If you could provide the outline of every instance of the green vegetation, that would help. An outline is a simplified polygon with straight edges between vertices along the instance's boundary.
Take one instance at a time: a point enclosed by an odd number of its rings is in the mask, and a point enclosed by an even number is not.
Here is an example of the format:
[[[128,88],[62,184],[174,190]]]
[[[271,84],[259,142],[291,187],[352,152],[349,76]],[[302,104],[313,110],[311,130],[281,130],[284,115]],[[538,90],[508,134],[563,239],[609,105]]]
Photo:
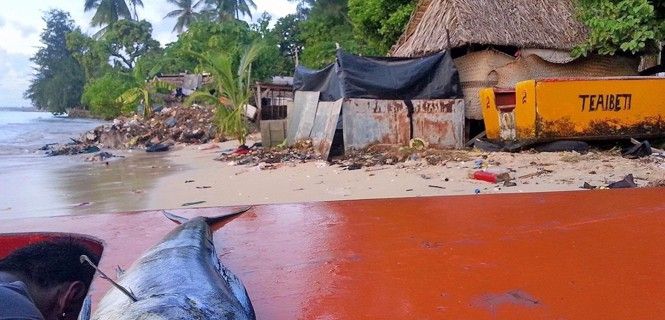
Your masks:
[[[152,24],[138,18],[137,9],[145,3],[140,0],[82,0],[83,10],[93,12],[91,24],[101,29],[95,36],[87,35],[74,25],[67,13],[55,10],[45,13],[47,26],[42,35],[43,46],[32,59],[37,67],[31,86],[25,94],[38,108],[61,114],[67,108],[78,106],[89,109],[96,116],[107,118],[134,113],[142,104],[148,117],[157,92],[170,89],[164,85],[149,81],[157,74],[210,72],[214,78],[215,93],[196,93],[195,98],[217,106],[220,131],[244,139],[243,105],[248,102],[249,84],[279,75],[291,75],[297,63],[312,67],[321,67],[334,61],[337,46],[360,55],[384,55],[398,39],[417,4],[418,0],[289,0],[298,4],[298,11],[274,21],[267,13],[257,14],[254,0],[163,0],[172,9],[164,18],[173,21],[173,32],[178,33],[178,40],[161,46],[152,36]],[[665,38],[665,0],[576,0],[580,17],[590,30],[589,39],[574,50],[574,54],[579,56],[594,52],[605,54],[629,53],[634,54],[656,50]],[[253,16],[255,22],[250,24],[243,20]]]
[[[190,26],[190,24],[199,18],[201,14],[196,11],[195,7],[195,3],[191,0],[167,0],[167,2],[173,5],[177,6],[177,9],[170,12],[165,16],[165,19],[170,18],[177,18],[176,23],[173,29],[173,32],[181,33]]]
[[[233,72],[235,61],[234,55],[223,53],[191,53],[200,59],[201,66],[205,71],[210,73],[214,82],[215,95],[202,91],[194,93],[185,102],[190,105],[195,102],[202,102],[216,106],[216,124],[221,133],[235,137],[241,145],[245,144],[247,132],[245,113],[245,107],[249,102],[252,92],[251,74],[253,61],[258,57],[261,49],[259,45],[253,44],[245,50],[237,66],[237,72]]]
[[[355,39],[359,40],[364,39],[367,43],[368,48],[374,55],[382,55],[389,51],[392,45],[394,45],[402,34],[404,27],[410,18],[411,14],[415,8],[416,2],[411,0],[349,0],[349,14],[353,28]]]
[[[665,39],[665,0],[578,0],[578,6],[579,16],[588,28],[590,32],[588,39],[573,50],[573,56],[585,56],[589,53],[596,52],[600,54],[611,55],[619,53],[637,54],[647,52],[657,52],[660,45]]]
[[[44,46],[40,48],[31,60],[36,66],[36,73],[29,87],[24,96],[32,101],[33,105],[40,109],[49,111],[55,114],[65,113],[66,108],[77,106],[81,97],[85,80],[84,71],[67,48],[66,43],[66,36],[75,30],[74,24],[68,13],[58,10],[51,10],[45,14],[44,19],[47,25],[41,35],[41,40]]]
[[[94,13],[90,24],[101,29],[94,35],[87,35],[74,25],[66,12],[48,13],[45,19],[51,20],[44,32],[42,40],[44,47],[32,60],[40,67],[26,96],[39,108],[62,114],[66,108],[78,106],[88,109],[97,117],[108,118],[135,113],[139,106],[144,106],[145,116],[149,116],[157,92],[170,88],[151,80],[155,74],[211,72],[215,79],[216,95],[206,101],[218,107],[219,127],[224,133],[244,139],[240,124],[242,104],[249,102],[249,85],[255,81],[267,80],[273,76],[291,76],[297,62],[312,67],[320,67],[334,60],[337,43],[347,51],[363,54],[384,54],[397,38],[417,0],[370,0],[372,12],[362,9],[362,0],[298,0],[298,11],[274,22],[268,13],[260,14],[251,25],[241,19],[255,15],[256,5],[253,0],[164,0],[172,9],[164,18],[174,20],[173,32],[179,33],[177,41],[161,46],[152,36],[152,24],[138,18],[137,9],[145,4],[140,0],[82,0],[83,11]],[[203,98],[205,94],[198,93],[197,98]],[[227,77],[220,81],[215,77]]]
[[[152,114],[153,106],[153,96],[157,93],[167,94],[175,89],[171,84],[159,81],[146,81],[145,73],[140,66],[136,66],[133,70],[128,82],[130,88],[123,92],[115,101],[120,102],[121,110],[127,110],[142,103],[143,109],[143,116],[148,117]]]
[[[135,110],[135,106],[124,104],[117,100],[119,96],[131,88],[131,85],[128,80],[127,76],[116,70],[111,70],[99,78],[93,79],[86,84],[81,101],[84,105],[88,106],[92,114],[104,119],[111,119],[124,114],[130,114]]]

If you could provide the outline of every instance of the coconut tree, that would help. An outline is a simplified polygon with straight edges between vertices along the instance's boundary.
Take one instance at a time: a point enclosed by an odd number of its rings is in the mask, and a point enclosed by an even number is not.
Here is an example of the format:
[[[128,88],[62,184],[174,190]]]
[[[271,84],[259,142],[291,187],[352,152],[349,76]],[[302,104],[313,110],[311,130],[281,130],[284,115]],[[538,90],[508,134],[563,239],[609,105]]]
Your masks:
[[[137,21],[139,20],[138,12],[137,11],[137,7],[143,7],[143,3],[142,0],[127,0],[129,3],[128,7],[130,7],[133,14],[133,19]]]
[[[233,56],[225,53],[190,53],[199,59],[202,69],[210,73],[214,83],[214,88],[218,96],[213,95],[208,92],[198,91],[192,94],[185,103],[190,105],[196,102],[203,102],[216,106],[216,124],[220,132],[237,138],[241,145],[245,145],[248,132],[245,116],[245,109],[250,99],[252,93],[251,70],[252,63],[259,55],[261,48],[259,44],[254,44],[247,48],[241,59],[236,72],[233,71]]]
[[[240,19],[241,16],[245,15],[251,18],[251,11],[257,8],[253,0],[199,0],[196,5],[197,6],[203,5],[204,9],[202,12],[211,16],[218,21],[222,21],[231,18]]]
[[[84,11],[96,10],[91,20],[91,26],[96,27],[104,27],[114,23],[120,19],[132,19],[132,15],[129,8],[124,0],[85,0],[84,7]],[[135,0],[134,2],[141,2],[141,0]]]
[[[172,11],[167,14],[163,19],[170,18],[177,18],[176,23],[172,31],[174,32],[181,33],[194,21],[199,18],[199,13],[195,11],[195,5],[192,0],[166,0],[170,3],[178,7],[178,9]]]
[[[129,80],[132,84],[131,88],[127,90],[115,100],[124,106],[122,107],[132,106],[141,103],[143,106],[143,116],[147,118],[152,114],[152,107],[153,101],[152,96],[157,93],[167,93],[173,90],[175,88],[169,83],[156,80],[146,80],[145,73],[140,64],[137,64],[128,76]]]

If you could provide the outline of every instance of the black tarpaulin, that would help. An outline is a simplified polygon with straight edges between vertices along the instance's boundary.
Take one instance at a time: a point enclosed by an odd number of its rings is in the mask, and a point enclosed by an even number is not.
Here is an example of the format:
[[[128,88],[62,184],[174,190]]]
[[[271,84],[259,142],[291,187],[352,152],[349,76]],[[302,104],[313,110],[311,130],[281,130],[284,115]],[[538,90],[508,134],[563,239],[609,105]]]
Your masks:
[[[294,90],[299,91],[321,91],[320,101],[333,101],[344,98],[361,98],[372,99],[395,100],[438,99],[452,99],[463,98],[458,73],[448,52],[442,52],[419,58],[363,57],[352,55],[338,49],[336,62],[320,70],[313,70],[297,66],[294,78]]]

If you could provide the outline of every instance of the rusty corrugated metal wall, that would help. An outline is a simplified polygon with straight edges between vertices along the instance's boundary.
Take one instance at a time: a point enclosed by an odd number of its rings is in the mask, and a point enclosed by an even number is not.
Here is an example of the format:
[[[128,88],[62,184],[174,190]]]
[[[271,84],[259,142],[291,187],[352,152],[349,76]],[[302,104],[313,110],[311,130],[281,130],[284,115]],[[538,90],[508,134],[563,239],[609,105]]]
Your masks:
[[[409,117],[409,107],[405,101],[389,100],[346,99],[342,108],[343,112],[344,141],[346,150],[365,148],[373,144],[386,144],[407,145],[412,138],[421,138],[433,147],[444,148],[462,148],[464,143],[464,103],[462,99],[452,100],[414,100],[410,102],[413,108],[411,117]]]

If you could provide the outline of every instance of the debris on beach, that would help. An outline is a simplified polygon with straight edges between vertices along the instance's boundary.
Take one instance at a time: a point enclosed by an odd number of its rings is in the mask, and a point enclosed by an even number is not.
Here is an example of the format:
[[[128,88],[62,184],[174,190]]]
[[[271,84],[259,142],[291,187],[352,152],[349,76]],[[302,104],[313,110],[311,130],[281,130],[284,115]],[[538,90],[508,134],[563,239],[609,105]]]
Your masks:
[[[624,149],[622,152],[622,156],[628,159],[636,159],[646,157],[652,155],[653,151],[649,141],[644,141],[629,148]]]
[[[213,140],[216,136],[217,129],[214,125],[214,108],[195,105],[190,107],[180,106],[165,108],[146,119],[138,116],[117,118],[110,124],[100,126],[84,134],[81,139],[83,143],[99,145],[105,148],[118,149],[128,149],[152,145],[171,145],[178,143],[202,144]]]
[[[611,183],[606,187],[610,189],[631,188],[635,188],[639,186],[634,182],[634,178],[632,174],[630,174],[626,176],[621,180]]]
[[[74,141],[70,143],[66,144],[48,144],[38,150],[46,151],[46,156],[74,155],[90,153],[101,152],[100,148],[94,145],[88,144],[84,144],[73,139]]]
[[[160,143],[156,144],[148,143],[146,146],[146,152],[151,153],[160,152],[164,152],[169,150],[170,149],[170,145],[168,144],[164,144]]]
[[[330,159],[330,164],[338,166],[344,170],[354,171],[364,168],[369,171],[371,167],[386,165],[396,165],[400,163],[409,163],[416,166],[435,165],[443,165],[450,161],[469,161],[468,152],[456,150],[444,150],[415,148],[390,145],[375,145],[366,149],[349,151],[344,155]],[[223,151],[215,160],[227,162],[231,162],[235,165],[260,166],[261,171],[277,168],[271,165],[288,163],[292,164],[326,160],[317,154],[310,140],[303,140],[290,147],[265,148],[256,145]]]
[[[271,169],[275,167],[270,165],[281,163],[303,163],[322,159],[316,153],[310,141],[304,141],[294,145],[293,147],[285,148],[273,148],[267,149],[256,145],[249,147],[243,147],[233,150],[225,150],[215,160],[219,161],[232,162],[236,165],[257,166],[261,164],[264,169]]]
[[[85,161],[90,162],[102,162],[112,158],[124,158],[124,156],[120,156],[107,152],[103,151],[105,152],[100,152],[92,156],[85,159]]]
[[[445,150],[416,148],[377,144],[369,147],[363,150],[353,150],[349,151],[343,156],[332,160],[331,163],[351,170],[358,168],[365,168],[383,165],[395,165],[401,163],[409,163],[415,165],[429,165],[433,166],[440,165],[444,165],[450,161],[466,161],[470,160],[470,156],[468,152],[457,150]]]
[[[193,202],[183,203],[184,204],[180,205],[184,207],[191,206],[202,204],[207,202],[205,201],[197,201]]]

